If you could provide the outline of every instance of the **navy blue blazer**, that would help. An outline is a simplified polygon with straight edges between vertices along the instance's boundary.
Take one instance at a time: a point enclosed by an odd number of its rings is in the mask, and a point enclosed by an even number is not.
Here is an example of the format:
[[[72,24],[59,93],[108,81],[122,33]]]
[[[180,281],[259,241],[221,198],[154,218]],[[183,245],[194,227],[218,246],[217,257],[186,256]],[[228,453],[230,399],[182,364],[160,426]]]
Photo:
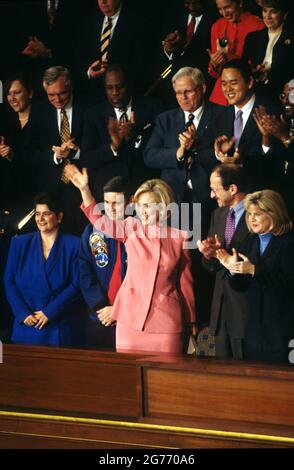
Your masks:
[[[79,238],[59,233],[52,248],[48,259],[44,262],[40,233],[34,232],[13,238],[11,241],[4,279],[7,299],[11,306],[15,318],[13,328],[12,339],[15,343],[49,345],[55,346],[62,345],[73,346],[78,344],[83,327],[82,300],[78,280],[78,260]],[[24,325],[23,321],[29,315],[41,309],[50,320],[42,330]]]
[[[182,203],[187,178],[185,165],[176,159],[176,152],[179,146],[179,139],[178,135],[184,131],[185,127],[185,120],[184,113],[179,107],[160,114],[157,118],[153,132],[144,152],[144,159],[146,166],[161,170],[161,178],[167,182],[172,188],[178,203]],[[207,102],[204,107],[204,111],[197,129],[197,150],[194,156],[194,162],[191,175],[195,202],[206,202],[210,200],[209,178],[212,167],[209,160],[200,160],[199,153],[204,139],[210,127],[213,117],[221,111],[223,107]]]
[[[236,275],[230,277],[231,288],[247,293],[248,311],[248,323],[245,338],[245,357],[256,360],[279,361],[287,361],[289,340],[294,338],[294,273],[293,269],[294,259],[294,237],[292,232],[284,235],[272,237],[262,256],[259,253],[259,238],[256,234],[248,237],[239,251],[247,256],[255,266],[255,276]]]
[[[83,296],[90,310],[89,314],[91,319],[98,321],[96,312],[97,310],[109,305],[108,290],[114,267],[117,253],[117,249],[118,243],[120,243],[121,253],[121,261],[122,277],[125,278],[127,257],[124,244],[106,236],[101,232],[96,231],[90,223],[85,229],[81,237],[79,252],[79,281]],[[101,249],[104,244],[105,248]]]

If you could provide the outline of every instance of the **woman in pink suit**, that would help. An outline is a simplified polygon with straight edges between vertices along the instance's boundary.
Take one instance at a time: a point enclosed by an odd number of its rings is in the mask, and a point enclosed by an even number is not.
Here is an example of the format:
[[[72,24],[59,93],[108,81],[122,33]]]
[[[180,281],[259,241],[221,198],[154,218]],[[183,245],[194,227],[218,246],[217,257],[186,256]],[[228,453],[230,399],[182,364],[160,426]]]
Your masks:
[[[116,298],[111,315],[101,316],[100,320],[107,326],[116,320],[116,342],[117,350],[147,351],[161,353],[183,354],[187,334],[195,333],[195,305],[189,251],[184,248],[186,237],[185,232],[166,226],[167,206],[174,201],[172,191],[166,183],[160,180],[150,180],[141,185],[134,195],[134,200],[139,218],[128,217],[123,221],[113,221],[101,213],[89,189],[86,169],[81,172],[73,165],[67,165],[66,170],[68,178],[80,189],[83,199],[82,210],[95,228],[125,243],[128,259],[128,266],[126,276]]]

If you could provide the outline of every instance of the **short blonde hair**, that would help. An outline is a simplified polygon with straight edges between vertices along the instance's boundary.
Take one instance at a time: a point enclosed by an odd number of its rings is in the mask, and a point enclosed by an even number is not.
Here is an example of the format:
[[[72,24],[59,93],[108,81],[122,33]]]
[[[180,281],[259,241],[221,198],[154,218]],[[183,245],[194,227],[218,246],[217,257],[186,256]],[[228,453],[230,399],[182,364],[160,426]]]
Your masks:
[[[247,195],[244,200],[244,205],[246,212],[246,221],[249,232],[253,232],[252,231],[248,223],[248,210],[250,205],[254,205],[258,207],[261,211],[265,212],[271,219],[272,223],[272,228],[271,232],[276,236],[284,234],[288,232],[292,229],[292,223],[289,216],[287,211],[286,206],[282,197],[278,192],[271,190],[262,190]]]
[[[160,179],[153,179],[149,180],[140,185],[140,187],[136,191],[133,198],[133,202],[137,203],[140,196],[145,193],[151,193],[155,196],[156,203],[161,204],[163,210],[161,214],[160,219],[162,220],[167,217],[167,211],[163,209],[165,208],[170,204],[174,203],[175,199],[174,194],[170,186],[164,181]]]

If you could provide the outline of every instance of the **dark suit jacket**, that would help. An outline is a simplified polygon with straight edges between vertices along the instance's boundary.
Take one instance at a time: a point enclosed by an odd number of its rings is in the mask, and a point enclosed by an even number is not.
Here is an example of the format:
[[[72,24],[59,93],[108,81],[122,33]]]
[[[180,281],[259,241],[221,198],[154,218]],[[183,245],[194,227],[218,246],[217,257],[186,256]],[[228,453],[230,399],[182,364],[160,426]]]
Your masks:
[[[88,224],[81,237],[79,253],[79,271],[80,287],[85,300],[90,310],[90,314],[91,318],[97,321],[96,311],[104,307],[109,305],[108,292],[109,286],[116,260],[118,247],[118,243],[121,243],[121,266],[122,278],[124,278],[126,271],[126,253],[124,244],[112,238],[106,236],[101,232],[96,231],[91,224]],[[99,259],[91,252],[95,251],[98,258],[99,249],[96,245],[98,237],[105,242],[107,251],[107,263],[99,263]]]
[[[248,324],[245,341],[245,357],[257,360],[287,360],[289,340],[294,338],[294,276],[293,272],[294,254],[294,237],[292,232],[279,236],[273,236],[261,257],[259,253],[259,239],[257,235],[251,235],[239,250],[247,256],[256,268],[254,276],[237,275],[230,278],[232,288],[245,293],[248,306]]]
[[[253,191],[258,189],[273,188],[277,187],[277,182],[283,173],[283,160],[278,156],[282,146],[278,139],[272,138],[270,150],[265,155],[262,148],[262,138],[253,117],[254,108],[259,105],[263,104],[269,113],[278,115],[280,111],[256,97],[256,100],[252,111],[247,121],[239,143],[239,149],[244,169],[248,175],[249,179],[249,191]],[[228,106],[223,109],[209,128],[209,132],[206,134],[200,155],[201,160],[210,162],[214,161],[214,166],[219,163],[215,155],[214,146],[214,142],[217,137],[221,135],[226,135],[230,140],[234,134],[234,121],[235,115],[234,106]]]
[[[286,25],[285,25],[280,36],[273,49],[273,52],[271,69],[268,75],[269,82],[268,84],[275,93],[282,89],[283,85],[288,81],[294,77],[294,67],[292,58],[294,53],[294,36],[292,28],[291,29]],[[243,56],[246,61],[250,60],[255,65],[262,64],[266,51],[269,39],[268,32],[268,28],[262,30],[253,32],[247,35],[245,43]]]
[[[136,90],[142,92],[146,90],[145,79],[149,72],[146,62],[146,58],[148,55],[148,50],[146,42],[146,28],[142,16],[132,11],[123,5],[111,39],[108,51],[108,64],[121,64],[126,66],[129,73],[134,79]],[[89,90],[98,96],[98,87],[100,90],[100,97],[103,90],[103,84],[101,80],[88,80],[87,73],[89,67],[92,63],[100,58],[100,41],[103,25],[104,17],[99,9],[85,17],[77,38],[78,42],[77,46],[75,74]],[[144,87],[141,83],[144,83]]]
[[[115,110],[111,104],[107,101],[95,106],[88,111],[86,115],[84,137],[83,137],[81,154],[83,162],[89,168],[90,180],[94,191],[99,199],[102,197],[102,190],[103,186],[110,178],[120,175],[129,179],[135,189],[139,184],[148,179],[156,176],[156,172],[152,171],[145,166],[143,160],[142,153],[151,132],[156,117],[159,111],[159,106],[157,102],[141,96],[134,96],[132,99],[132,111],[134,112],[136,125],[139,130],[138,134],[142,135],[141,145],[135,149],[135,139],[131,139],[128,143],[123,144],[115,157],[110,147],[111,141],[107,127],[110,116],[116,119]]]
[[[37,184],[37,190],[42,192],[44,191],[56,194],[60,201],[64,210],[63,227],[67,232],[79,235],[87,222],[79,209],[80,201],[79,191],[71,184],[64,184],[61,180],[62,169],[63,165],[57,165],[54,163],[52,145],[61,145],[58,125],[57,110],[48,102],[34,105],[30,118],[29,126],[25,137],[24,152],[24,159],[28,161],[32,165]],[[73,109],[71,135],[75,138],[75,142],[80,148],[82,138],[84,119],[84,108],[73,100]],[[74,163],[81,166],[81,161],[77,159]]]
[[[56,10],[53,24],[50,27],[48,17],[46,0],[36,1],[28,1],[25,12],[27,19],[27,28],[30,36],[37,36],[52,52],[52,59],[45,63],[45,67],[58,64],[71,67],[73,59],[73,34],[81,21],[82,9],[79,1],[75,0],[68,1],[64,0],[60,0]]]
[[[56,191],[60,184],[60,180],[62,169],[62,165],[58,165],[54,164],[52,146],[55,145],[61,145],[61,143],[58,126],[57,110],[48,102],[37,104],[32,108],[29,125],[25,138],[24,149],[24,159],[31,162],[35,167],[37,172],[38,186],[41,191]],[[72,127],[71,134],[75,139],[75,143],[80,147],[82,138],[84,119],[84,110],[81,105],[76,103],[75,98],[73,104]]]
[[[184,49],[175,52],[172,59],[174,72],[184,66],[198,67],[207,76],[208,64],[210,59],[206,49],[210,48],[210,35],[211,27],[218,17],[217,12],[213,9],[208,9],[203,14],[203,16],[195,32],[189,45]],[[168,18],[166,19],[162,36],[163,41],[168,33],[178,30],[183,37],[186,37],[187,26],[189,13],[184,7],[180,10],[172,11]],[[161,67],[164,68],[170,63],[161,45],[160,57]]]
[[[172,187],[178,203],[182,203],[187,180],[185,165],[176,159],[176,152],[179,146],[179,139],[178,135],[184,131],[185,127],[185,121],[184,112],[179,108],[162,113],[158,117],[154,129],[144,153],[144,159],[145,163],[149,168],[161,169],[161,178],[167,182]],[[194,162],[191,174],[193,186],[195,202],[200,202],[204,203],[210,201],[209,192],[209,177],[212,167],[208,159],[202,160],[199,159],[200,149],[210,126],[213,116],[217,113],[219,113],[222,108],[211,103],[206,103],[197,131],[198,141],[198,146],[197,151],[194,157]]]
[[[101,232],[97,232],[90,223],[85,229],[82,235],[79,252],[79,272],[80,286],[84,298],[89,308],[89,312],[84,345],[88,347],[111,348],[115,348],[115,327],[108,328],[104,327],[97,317],[97,310],[109,305],[108,291],[116,261],[119,242],[120,243],[121,257],[121,266],[122,280],[126,274],[127,258],[124,244],[115,239],[106,236]],[[99,251],[98,238],[106,243],[106,254],[103,246]],[[104,263],[99,262],[99,256],[104,253]]]
[[[221,265],[217,259],[207,260],[203,257],[202,261],[205,268],[209,271],[216,272],[216,277],[211,310],[210,325],[210,330],[213,335],[217,335],[220,315],[224,315],[228,330],[230,334],[233,338],[244,338],[247,319],[247,299],[242,292],[238,292],[232,289],[228,278],[226,269]],[[224,239],[226,218],[230,207],[223,207],[215,210],[212,215],[208,236],[219,235],[224,247]],[[237,226],[230,245],[230,249],[235,248],[239,251],[240,246],[249,235],[245,220],[245,213],[244,213]]]

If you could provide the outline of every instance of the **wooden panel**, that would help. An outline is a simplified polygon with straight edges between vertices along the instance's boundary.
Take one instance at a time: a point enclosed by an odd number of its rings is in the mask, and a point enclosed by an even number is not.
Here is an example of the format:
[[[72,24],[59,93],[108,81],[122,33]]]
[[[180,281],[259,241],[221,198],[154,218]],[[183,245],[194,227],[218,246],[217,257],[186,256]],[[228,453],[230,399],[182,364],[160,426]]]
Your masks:
[[[191,357],[155,356],[143,354],[122,354],[92,350],[80,350],[9,345],[4,345],[4,363],[0,365],[0,447],[47,448],[142,448],[179,447],[184,448],[207,447],[239,447],[294,446],[294,381],[293,368],[235,361],[220,361],[213,359],[198,359]],[[19,412],[12,416],[11,411]]]
[[[293,380],[278,380],[271,378],[221,374],[221,367],[217,373],[204,374],[194,371],[164,370],[146,366],[144,376],[145,416],[152,417],[165,416],[179,418],[204,418],[214,420],[224,420],[294,426],[294,407]]]
[[[59,412],[64,411],[77,414],[82,413],[94,416],[101,415],[112,415],[128,417],[138,417],[141,412],[141,393],[138,387],[138,372],[136,364],[136,356],[121,355],[114,353],[105,353],[94,351],[67,350],[54,348],[22,347],[4,345],[4,362],[0,367],[0,408],[9,407]]]
[[[263,441],[255,441],[251,439],[243,439],[202,435],[191,432],[184,432],[168,430],[151,429],[133,428],[124,428],[113,425],[95,425],[75,423],[42,421],[37,419],[19,419],[1,418],[0,425],[0,448],[44,448],[48,449],[53,448],[92,449],[114,449],[125,448],[132,449],[141,448],[167,449],[186,448],[190,449],[197,448],[232,448],[279,447],[283,444]]]

